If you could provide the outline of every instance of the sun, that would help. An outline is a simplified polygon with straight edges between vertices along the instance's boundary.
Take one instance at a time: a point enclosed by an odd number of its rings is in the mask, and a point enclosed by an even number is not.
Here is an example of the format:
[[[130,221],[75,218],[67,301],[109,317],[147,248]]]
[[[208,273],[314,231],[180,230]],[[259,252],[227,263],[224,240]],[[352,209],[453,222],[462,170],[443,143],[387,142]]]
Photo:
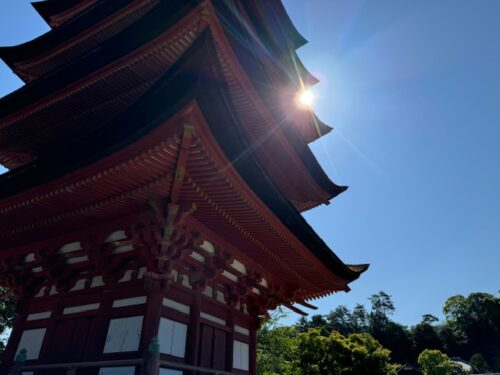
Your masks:
[[[306,89],[302,89],[297,93],[296,98],[296,104],[299,108],[304,109],[309,109],[311,108],[315,98],[313,93],[310,90]]]

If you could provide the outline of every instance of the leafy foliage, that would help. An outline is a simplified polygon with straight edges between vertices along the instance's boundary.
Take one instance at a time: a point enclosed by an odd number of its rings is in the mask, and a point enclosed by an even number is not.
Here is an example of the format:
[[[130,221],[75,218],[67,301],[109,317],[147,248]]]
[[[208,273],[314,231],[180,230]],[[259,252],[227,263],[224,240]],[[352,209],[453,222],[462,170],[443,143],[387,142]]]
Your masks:
[[[466,297],[459,295],[450,297],[445,303],[443,310],[447,320],[447,324],[452,335],[462,340],[456,352],[451,354],[468,358],[475,353],[483,353],[486,359],[491,361],[496,357],[500,356],[500,299],[488,293],[472,293]]]
[[[440,325],[436,316],[424,314],[419,324],[409,328],[397,323],[392,320],[395,307],[390,295],[380,291],[369,299],[371,303],[370,310],[359,303],[352,311],[345,306],[339,306],[326,315],[315,314],[309,319],[301,318],[294,327],[279,327],[273,322],[274,329],[266,325],[259,335],[259,357],[260,373],[293,374],[324,374],[326,370],[319,365],[328,361],[330,374],[344,373],[333,367],[332,363],[343,364],[346,357],[339,356],[345,345],[355,345],[350,341],[354,334],[366,333],[387,351],[391,363],[410,363],[416,365],[419,355],[429,349],[453,357],[471,358],[471,354],[480,353],[487,366],[493,370],[500,371],[500,312],[499,307],[500,299],[487,293],[473,293],[467,297],[453,296],[446,301],[444,309],[447,321]],[[450,362],[444,367],[451,375],[461,374],[461,369]],[[319,351],[315,352],[306,343],[318,345]],[[335,348],[337,354],[333,355],[324,348]]]
[[[447,355],[438,350],[425,349],[419,356],[418,359],[418,363],[422,368],[425,375],[452,375],[453,366],[450,361]]]
[[[12,327],[16,313],[15,312],[15,301],[13,297],[8,295],[8,291],[6,288],[0,287],[0,356],[3,352],[6,344],[3,339],[5,337],[6,331]]]
[[[395,374],[394,368],[390,365],[389,356],[389,351],[381,346],[375,339],[368,334],[353,334],[346,336],[334,331],[327,337],[321,335],[320,331],[312,328],[309,332],[300,334],[298,338],[298,359],[296,373],[304,375],[354,375],[369,374],[378,375]]]
[[[469,363],[471,364],[474,369],[475,373],[484,373],[490,370],[487,363],[484,357],[481,353],[475,353],[470,359]]]

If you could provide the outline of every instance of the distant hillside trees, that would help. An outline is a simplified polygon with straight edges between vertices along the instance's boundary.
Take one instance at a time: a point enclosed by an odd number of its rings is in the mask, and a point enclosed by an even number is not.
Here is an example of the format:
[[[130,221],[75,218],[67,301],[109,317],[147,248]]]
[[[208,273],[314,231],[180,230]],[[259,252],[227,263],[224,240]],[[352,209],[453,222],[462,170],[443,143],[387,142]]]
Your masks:
[[[304,342],[315,342],[320,346],[331,341],[347,343],[353,335],[362,333],[388,351],[388,359],[391,363],[398,364],[410,363],[416,365],[420,363],[419,356],[425,352],[424,359],[428,356],[435,359],[439,356],[435,353],[441,353],[445,357],[460,357],[466,360],[471,360],[477,370],[487,368],[500,372],[500,299],[488,293],[473,293],[468,296],[452,296],[445,302],[443,310],[447,321],[439,325],[436,316],[424,314],[421,322],[414,326],[407,327],[391,320],[395,307],[390,295],[384,292],[380,292],[371,296],[369,309],[359,303],[352,311],[344,306],[339,306],[326,315],[314,315],[308,319],[302,317],[296,325],[285,327],[274,324],[274,328],[264,327],[259,334],[259,350],[262,354],[258,359],[260,374],[269,373],[290,374],[289,370],[298,364],[300,368],[314,369],[321,361],[321,353],[314,353],[306,348]],[[456,368],[449,364],[444,367],[452,374],[458,373]],[[341,361],[337,358],[328,357],[333,361]],[[346,370],[345,374],[358,374]],[[314,373],[312,372],[298,372],[297,374]],[[393,371],[389,365],[385,370]],[[332,372],[331,366],[333,362],[328,365]]]

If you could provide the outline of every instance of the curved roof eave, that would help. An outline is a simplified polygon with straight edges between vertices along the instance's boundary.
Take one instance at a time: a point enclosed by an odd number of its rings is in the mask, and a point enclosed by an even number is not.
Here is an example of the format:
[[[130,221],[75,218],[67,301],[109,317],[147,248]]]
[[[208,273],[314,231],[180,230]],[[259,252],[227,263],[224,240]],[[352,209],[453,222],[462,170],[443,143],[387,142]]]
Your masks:
[[[98,3],[90,10],[80,17],[75,18],[56,29],[47,32],[27,42],[18,45],[5,47],[0,47],[0,57],[11,69],[16,70],[15,64],[21,63],[35,58],[39,55],[52,49],[60,43],[64,43],[69,39],[75,37],[88,28],[93,26],[97,23],[119,10],[134,0],[115,0],[111,2]]]
[[[50,25],[51,17],[58,14],[70,9],[84,2],[84,0],[47,0],[43,1],[32,2],[31,4],[44,20]]]
[[[0,99],[0,119],[15,112],[32,103],[45,97],[49,94],[61,89],[78,79],[97,70],[123,56],[159,35],[166,29],[171,26],[180,18],[196,6],[199,0],[172,0],[162,3],[162,8],[155,12],[151,12],[138,23],[133,24],[118,34],[114,36],[92,51],[48,74],[24,86]],[[155,25],[147,28],[146,32],[138,33],[147,25]],[[170,17],[165,17],[166,13]]]
[[[197,102],[215,138],[228,159],[246,183],[276,216],[315,257],[319,260],[335,275],[349,282],[358,278],[365,269],[349,267],[340,260],[314,231],[297,210],[280,191],[269,177],[253,152],[242,152],[242,150],[252,150],[232,106],[230,97],[226,86],[218,77],[222,76],[220,64],[216,54],[211,32],[207,29],[188,50],[141,99],[128,109],[104,126],[73,144],[69,144],[49,155],[23,167],[0,176],[0,200],[60,177],[72,171],[94,162],[130,144],[158,126],[193,99]],[[172,104],[166,108],[165,102]]]

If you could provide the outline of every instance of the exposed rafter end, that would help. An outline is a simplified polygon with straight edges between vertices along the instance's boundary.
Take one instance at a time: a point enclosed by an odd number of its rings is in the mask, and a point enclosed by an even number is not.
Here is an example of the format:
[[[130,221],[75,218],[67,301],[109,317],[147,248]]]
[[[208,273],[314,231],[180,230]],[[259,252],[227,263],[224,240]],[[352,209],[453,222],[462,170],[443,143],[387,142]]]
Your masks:
[[[318,309],[317,307],[310,304],[304,301],[297,301],[295,302],[305,307],[313,310],[317,310]]]
[[[284,303],[284,307],[285,306],[289,309],[298,314],[303,316],[307,316],[309,315],[305,312],[297,308],[291,304],[289,303]]]

